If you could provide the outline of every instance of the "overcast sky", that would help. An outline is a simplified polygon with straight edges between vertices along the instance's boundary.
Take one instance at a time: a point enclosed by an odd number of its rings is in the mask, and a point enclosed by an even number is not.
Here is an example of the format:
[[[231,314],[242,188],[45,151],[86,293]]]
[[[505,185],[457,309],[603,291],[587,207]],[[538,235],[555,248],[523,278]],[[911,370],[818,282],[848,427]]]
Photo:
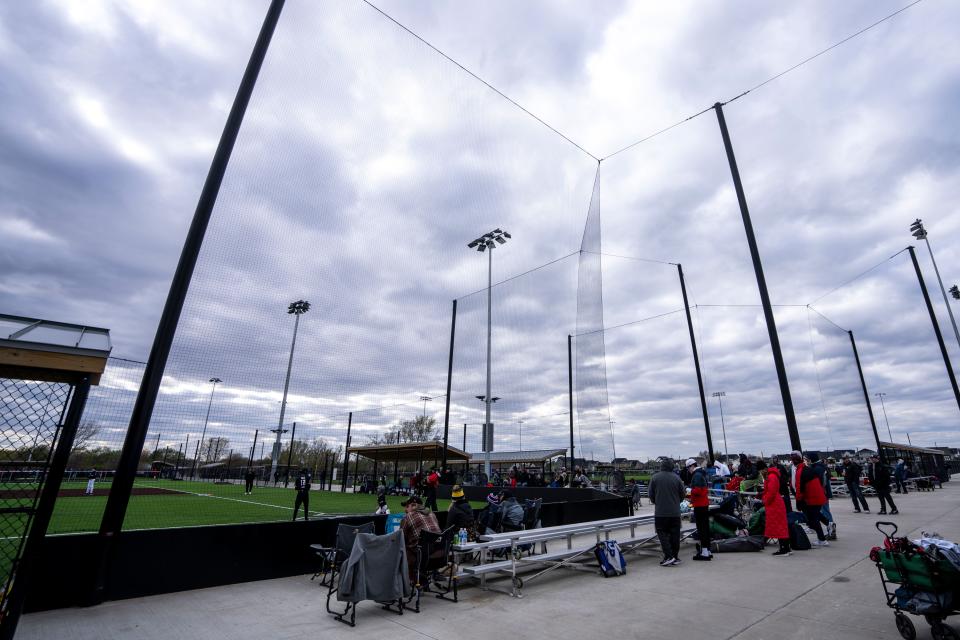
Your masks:
[[[288,0],[235,148],[182,317],[150,436],[174,447],[202,431],[213,375],[220,378],[207,430],[241,447],[277,422],[293,324],[285,306],[302,297],[314,305],[301,321],[285,423],[298,423],[298,436],[343,442],[349,410],[362,437],[424,411],[443,421],[452,299],[459,305],[450,416],[452,444],[478,449],[485,375],[486,295],[487,260],[465,243],[498,226],[514,235],[492,258],[495,282],[558,261],[493,289],[493,390],[498,449],[566,446],[568,423],[566,335],[608,328],[578,339],[577,447],[600,458],[688,454],[706,448],[695,375],[675,266],[641,259],[684,264],[717,449],[758,453],[789,450],[782,404],[745,237],[715,116],[712,111],[617,154],[618,150],[719,101],[725,101],[904,6],[899,2],[724,3],[380,2],[378,6],[570,139],[564,139],[359,0],[324,2]],[[725,107],[773,303],[776,313],[803,443],[808,448],[867,447],[873,441],[846,330],[855,331],[880,432],[886,440],[886,419],[873,394],[882,392],[894,440],[960,446],[958,410],[908,256],[886,259],[910,244],[909,223],[923,217],[947,287],[960,279],[958,196],[960,192],[960,42],[956,37],[960,6],[944,0],[928,0]],[[110,328],[116,356],[145,361],[191,215],[268,2],[62,1],[0,4],[0,312]],[[114,362],[89,412],[105,425],[103,439],[119,443],[139,371]],[[917,252],[954,363],[960,355],[925,247]],[[882,261],[864,278],[821,296]],[[714,391],[725,391],[722,423]]]

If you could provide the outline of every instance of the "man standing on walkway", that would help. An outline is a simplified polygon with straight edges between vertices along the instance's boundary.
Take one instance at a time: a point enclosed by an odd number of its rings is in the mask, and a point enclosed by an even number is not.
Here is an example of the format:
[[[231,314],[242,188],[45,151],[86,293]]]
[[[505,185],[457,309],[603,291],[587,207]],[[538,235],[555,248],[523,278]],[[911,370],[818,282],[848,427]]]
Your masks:
[[[874,488],[880,501],[880,509],[878,514],[883,515],[887,514],[886,507],[886,503],[889,503],[891,509],[890,514],[894,515],[898,514],[898,510],[892,499],[890,492],[890,474],[886,465],[881,462],[878,454],[871,455],[871,462],[868,467],[868,479],[870,483]]]
[[[895,490],[899,495],[901,493],[906,494],[908,493],[905,481],[907,477],[907,467],[905,461],[901,458],[897,460],[897,463],[894,470]]]
[[[854,513],[861,513],[861,508],[866,514],[870,512],[868,504],[864,498],[860,484],[862,469],[857,463],[853,461],[849,455],[845,455],[843,459],[843,474],[845,483],[854,506]]]
[[[298,511],[302,503],[304,512],[304,520],[307,522],[309,514],[309,493],[311,486],[311,476],[308,470],[304,468],[301,469],[296,478],[294,488],[296,491],[295,505],[294,509],[293,520],[296,520]]]
[[[830,482],[831,475],[828,468],[819,457],[819,454],[815,452],[810,452],[812,469],[819,475],[825,497],[825,501],[820,510],[821,521],[826,527],[826,538],[829,540],[836,540],[836,524],[830,510],[830,501],[832,497],[832,486]]]
[[[685,497],[685,488],[679,476],[675,473],[673,460],[669,458],[662,458],[659,472],[651,478],[648,490],[648,499],[655,507],[655,529],[661,545],[664,557],[659,566],[674,566],[680,564],[679,554],[681,522],[680,509],[680,504]]]
[[[813,545],[824,547],[829,546],[821,525],[821,506],[826,503],[826,497],[819,476],[810,463],[812,457],[819,459],[817,455],[809,452],[805,458],[797,451],[793,451],[792,457],[795,468],[794,485],[798,510],[804,514],[807,526],[817,534],[817,540]]]
[[[710,549],[709,502],[709,495],[706,471],[698,465],[695,459],[691,458],[686,460],[686,468],[690,475],[690,502],[693,512],[699,540],[698,551],[692,560],[699,561],[708,561],[713,559]]]

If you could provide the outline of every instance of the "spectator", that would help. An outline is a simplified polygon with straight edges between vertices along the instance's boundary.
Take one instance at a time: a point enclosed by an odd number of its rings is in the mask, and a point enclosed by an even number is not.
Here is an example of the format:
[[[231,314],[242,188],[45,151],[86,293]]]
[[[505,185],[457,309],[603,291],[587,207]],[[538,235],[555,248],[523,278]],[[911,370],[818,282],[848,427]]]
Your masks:
[[[731,475],[729,467],[723,462],[718,459],[713,463],[717,470],[717,475],[719,479],[724,483]]]
[[[755,465],[746,454],[741,453],[737,474],[743,478],[739,486],[739,491],[750,491],[754,490],[759,482],[759,475]]]
[[[589,488],[593,485],[591,481],[585,472],[581,469],[578,474],[576,478],[576,484],[582,488]]]
[[[435,533],[440,533],[439,525],[435,514],[424,506],[422,499],[418,496],[412,495],[400,504],[405,508],[405,515],[401,522],[407,554],[408,571],[411,582],[415,581],[417,565],[417,549],[419,544],[420,532],[425,530]]]
[[[905,494],[908,493],[905,481],[908,476],[908,467],[904,460],[901,458],[898,460],[894,470],[895,492],[899,494],[901,493]]]
[[[780,488],[780,465],[772,465],[767,468],[763,494],[764,512],[764,537],[777,539],[779,543],[779,549],[773,555],[779,557],[791,556],[789,532],[785,507]]]
[[[642,506],[641,486],[637,483],[636,479],[631,479],[628,484],[630,492],[631,499],[636,508]]]
[[[886,465],[882,463],[878,454],[871,455],[871,462],[868,467],[867,474],[868,480],[875,490],[880,501],[880,509],[877,514],[884,515],[887,513],[886,508],[887,501],[891,509],[890,514],[895,515],[899,513],[896,506],[893,501],[890,492],[890,474]]]
[[[779,483],[780,493],[783,499],[786,513],[790,513],[793,511],[791,497],[790,498],[791,486],[790,476],[785,465],[779,461],[774,461],[773,465],[777,468],[779,476]]]
[[[813,457],[820,458],[811,452],[805,459],[799,451],[794,451],[791,456],[795,467],[794,476],[794,488],[796,495],[798,509],[804,514],[807,524],[817,535],[817,541],[812,544],[819,546],[829,546],[822,528],[820,510],[826,499],[820,479],[817,473],[808,462]]]
[[[864,497],[860,484],[860,480],[863,469],[846,454],[843,459],[843,478],[854,506],[854,513],[861,513],[861,509],[867,513],[871,511]]]
[[[705,470],[698,465],[696,460],[691,458],[686,461],[686,469],[690,476],[690,503],[692,508],[697,529],[699,544],[697,545],[698,551],[692,559],[698,561],[707,561],[712,560],[710,545],[709,495]]]
[[[817,453],[811,452],[811,461],[813,469],[819,476],[823,488],[826,501],[821,507],[820,514],[821,522],[826,525],[826,536],[828,540],[836,540],[836,526],[830,508],[830,500],[832,497],[832,488],[830,482],[830,473],[827,468],[819,458]]]
[[[524,514],[523,507],[519,505],[512,492],[508,490],[501,491],[500,510],[503,516],[501,521],[503,528],[511,530],[518,530],[522,528]]]
[[[660,542],[664,557],[659,566],[669,567],[681,564],[679,554],[681,519],[680,514],[680,504],[685,497],[685,488],[679,477],[674,471],[674,462],[668,458],[663,458],[661,462],[659,471],[651,478],[648,489],[648,499],[655,507],[655,528]]]
[[[474,539],[475,520],[472,507],[466,498],[463,489],[458,485],[453,486],[451,495],[452,501],[448,511],[446,526],[449,527],[453,526],[457,532],[462,528],[467,530],[469,539]]]
[[[433,511],[437,511],[437,490],[440,481],[440,477],[435,467],[431,467],[430,472],[425,481],[425,492],[426,502],[425,506]]]

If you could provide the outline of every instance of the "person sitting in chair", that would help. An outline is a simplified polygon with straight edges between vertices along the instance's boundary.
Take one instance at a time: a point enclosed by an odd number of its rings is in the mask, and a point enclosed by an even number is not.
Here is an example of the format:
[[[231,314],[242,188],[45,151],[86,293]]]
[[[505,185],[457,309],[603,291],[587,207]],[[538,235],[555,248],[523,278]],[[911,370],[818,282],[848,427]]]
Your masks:
[[[473,510],[460,485],[453,486],[451,495],[452,501],[448,511],[446,527],[454,526],[455,530],[466,529],[468,533],[468,537],[473,538],[475,522]]]
[[[405,515],[401,522],[401,527],[407,552],[407,561],[409,574],[411,582],[415,581],[417,566],[417,551],[419,544],[420,532],[425,530],[435,533],[441,532],[436,515],[429,509],[424,507],[423,500],[419,496],[413,495],[400,504],[405,508]]]
[[[502,513],[502,517],[501,521],[503,529],[508,530],[518,530],[522,528],[524,513],[523,507],[519,504],[511,491],[505,490],[501,494],[500,510]]]

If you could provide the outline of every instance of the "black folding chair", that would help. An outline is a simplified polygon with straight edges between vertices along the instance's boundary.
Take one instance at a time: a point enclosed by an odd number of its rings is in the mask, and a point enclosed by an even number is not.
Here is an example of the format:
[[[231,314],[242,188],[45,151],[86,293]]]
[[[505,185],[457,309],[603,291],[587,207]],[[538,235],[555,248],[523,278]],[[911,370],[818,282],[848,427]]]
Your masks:
[[[353,546],[357,533],[366,533],[371,534],[375,533],[375,525],[372,521],[358,525],[338,524],[335,547],[328,547],[318,544],[309,545],[321,560],[320,569],[312,576],[311,581],[322,575],[319,585],[323,587],[329,587],[332,577],[344,561],[348,558]]]
[[[440,533],[420,531],[416,555],[416,571],[412,585],[413,591],[407,602],[409,608],[418,613],[420,612],[420,599],[423,592],[435,593],[437,598],[458,601],[457,583],[452,556],[452,545],[457,532],[456,527],[452,526]],[[452,593],[452,598],[446,597]]]

